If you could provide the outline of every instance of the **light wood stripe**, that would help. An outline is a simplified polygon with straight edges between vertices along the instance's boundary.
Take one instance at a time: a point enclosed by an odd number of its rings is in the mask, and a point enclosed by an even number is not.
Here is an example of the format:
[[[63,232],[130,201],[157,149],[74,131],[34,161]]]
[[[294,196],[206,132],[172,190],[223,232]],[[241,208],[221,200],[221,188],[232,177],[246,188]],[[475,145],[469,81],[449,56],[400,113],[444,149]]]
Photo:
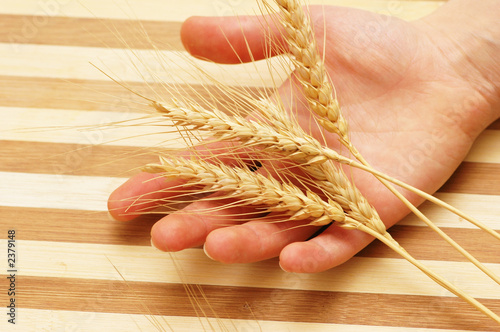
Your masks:
[[[493,229],[500,230],[500,221],[498,217],[500,214],[500,196],[494,195],[481,195],[467,194],[445,193],[437,193],[435,196],[451,205],[459,208],[465,213],[479,220]],[[419,207],[424,214],[441,227],[468,228],[476,228],[474,226],[457,216],[446,210],[438,208],[432,203],[426,202]],[[413,215],[409,215],[398,223],[400,225],[424,226],[424,224]]]
[[[425,296],[407,296],[403,297],[392,295],[344,293],[338,292],[307,292],[300,290],[267,289],[259,288],[203,286],[203,291],[210,301],[211,309],[202,304],[209,317],[213,316],[213,312],[220,313],[221,318],[255,320],[278,321],[364,325],[387,325],[420,328],[441,328],[445,327],[459,329],[465,325],[482,330],[489,330],[495,326],[479,314],[454,298],[440,298]],[[174,285],[116,281],[116,282],[82,279],[40,278],[24,277],[24,287],[33,296],[19,295],[19,302],[29,309],[70,310],[85,312],[93,312],[166,315],[171,316],[195,316],[194,312],[182,286]],[[483,301],[498,310],[498,303],[490,300]],[[460,317],[449,313],[460,311]],[[356,308],[352,303],[364,303]],[[313,299],[310,303],[303,302],[304,299]],[[332,326],[322,325],[325,330]]]
[[[500,130],[485,130],[476,140],[468,155],[466,156],[465,161],[474,162],[479,162],[500,163]]]
[[[177,132],[171,127],[146,125],[151,120],[146,113],[129,112],[125,113],[98,111],[84,111],[53,109],[0,107],[0,117],[5,120],[0,124],[0,139],[5,140],[35,141],[42,142],[93,145],[108,145],[146,147],[150,148],[162,146],[170,148],[183,147],[182,140]],[[160,119],[159,115],[156,119]]]
[[[229,331],[236,330],[246,332],[263,330],[261,331],[316,332],[325,331],[326,328],[333,329],[338,332],[418,332],[420,328],[410,328],[404,327],[353,325],[310,323],[234,319],[210,318],[200,320],[194,317],[168,316],[155,316],[135,314],[106,313],[77,311],[31,309],[22,308],[22,314],[32,319],[23,321],[16,327],[8,326],[4,321],[0,321],[0,328],[11,328],[13,332],[22,329],[26,331],[50,331],[54,326],[63,328],[67,326],[74,328],[89,329],[113,332],[135,332],[139,329],[143,332],[158,332],[158,324],[164,328],[160,331],[189,332],[203,332],[210,331],[209,326],[223,326]],[[428,332],[462,332],[466,330],[427,329]]]
[[[28,0],[15,4],[10,4],[2,8],[2,12],[11,14],[26,15],[42,15],[57,16],[80,17],[93,17],[131,20],[145,18],[152,20],[182,21],[192,15],[200,15],[219,16],[225,13],[226,15],[235,14],[242,14],[250,12],[257,7],[255,3],[247,1],[238,2],[236,5],[232,6],[225,2],[215,3],[199,0],[190,0],[190,11],[186,11],[183,6],[173,6],[172,2],[159,0],[147,0],[143,1],[135,0],[118,0],[104,4],[97,0],[86,0],[81,2],[77,1],[63,0],[47,1]]]
[[[123,81],[142,82],[154,82],[196,84],[208,81],[206,77],[194,68],[202,68],[208,75],[225,84],[241,86],[262,86],[273,87],[272,75],[277,83],[284,81],[290,71],[285,71],[283,65],[284,57],[276,57],[268,60],[277,71],[270,75],[266,61],[237,65],[220,65],[200,60],[189,58],[186,52],[160,50],[156,51],[150,50],[104,49],[100,48],[0,43],[0,75],[29,77],[33,76],[53,78],[72,79],[101,80],[109,81],[109,78],[91,65],[91,62],[107,73]]]
[[[106,203],[109,194],[117,187],[125,181],[125,179],[117,178],[63,175],[20,173],[0,172],[0,182],[2,185],[0,188],[0,205],[18,207],[52,208],[81,210],[100,211],[107,211]],[[38,189],[42,190],[41,194]]]
[[[18,264],[23,276],[63,278],[78,278],[102,280],[121,280],[162,283],[188,283],[224,286],[278,288],[299,290],[383,294],[445,296],[453,296],[402,259],[386,258],[355,257],[343,265],[328,271],[312,275],[297,275],[285,273],[279,269],[276,259],[252,264],[226,265],[212,261],[206,257],[201,249],[189,249],[174,255],[175,261],[183,269],[177,270],[170,254],[161,252],[149,247],[113,245],[67,243],[18,240],[19,251],[23,258]],[[500,291],[493,281],[484,276],[468,263],[443,261],[423,261],[433,270],[465,289],[471,296],[487,299],[500,299]],[[485,265],[500,275],[500,264],[489,263]],[[250,267],[261,276],[258,280],[247,273]],[[355,274],[356,282],[351,282]],[[7,240],[2,240],[3,246]],[[5,269],[5,262],[1,266]]]
[[[203,0],[189,0],[189,12],[182,7],[172,6],[171,2],[159,0],[116,0],[106,5],[98,0],[84,0],[85,8],[78,2],[66,0],[25,0],[21,2],[10,2],[1,8],[3,13],[22,15],[41,15],[79,17],[92,17],[122,19],[140,19],[174,21],[184,21],[187,17],[195,15],[204,16],[220,16],[252,14],[260,11],[255,2],[238,0],[230,2],[216,0],[211,2]],[[444,1],[433,0],[429,1],[401,1],[396,4],[383,0],[372,0],[368,2],[361,0],[313,0],[308,2],[312,4],[321,4],[345,6],[369,10],[408,19],[416,19],[432,12],[444,3]]]

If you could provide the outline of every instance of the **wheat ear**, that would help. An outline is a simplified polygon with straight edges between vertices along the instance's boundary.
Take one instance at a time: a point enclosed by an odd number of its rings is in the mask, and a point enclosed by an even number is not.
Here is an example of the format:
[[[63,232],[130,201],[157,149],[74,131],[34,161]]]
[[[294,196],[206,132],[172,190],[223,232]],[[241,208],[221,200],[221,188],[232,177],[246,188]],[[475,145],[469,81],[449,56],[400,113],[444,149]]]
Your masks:
[[[322,147],[320,143],[312,137],[302,132],[302,137],[285,130],[281,131],[268,124],[245,119],[241,116],[237,115],[230,116],[223,112],[216,109],[207,110],[195,102],[182,103],[173,99],[170,105],[153,101],[152,106],[166,118],[174,122],[174,125],[188,127],[192,130],[206,131],[220,141],[226,141],[237,140],[242,147],[260,147],[269,152],[278,152],[300,165],[306,165],[310,166],[323,163],[328,160],[346,163],[351,163],[349,159],[342,156],[332,149]]]
[[[317,44],[309,17],[302,8],[300,1],[292,0],[275,0],[280,9],[281,16],[281,22],[285,28],[290,52],[294,56],[291,58],[296,70],[296,75],[302,87],[307,101],[311,110],[320,117],[316,120],[328,131],[338,135],[343,144],[350,144],[348,133],[348,125],[347,121],[343,116],[337,99],[333,98],[334,94],[334,88],[330,82],[323,60],[318,52]]]
[[[229,167],[221,163],[214,164],[199,160],[193,160],[181,158],[168,158],[160,157],[160,164],[150,164],[145,166],[143,170],[150,173],[159,173],[166,178],[174,177],[186,180],[186,187],[201,185],[205,187],[204,191],[215,191],[226,194],[217,197],[222,199],[228,197],[240,199],[249,205],[263,205],[267,207],[267,212],[278,212],[288,214],[288,220],[297,220],[312,219],[310,225],[324,225],[333,221],[344,222],[345,214],[341,206],[332,200],[325,202],[316,194],[309,190],[305,194],[297,187],[290,183],[281,183],[273,178],[269,178],[245,168],[235,167]]]

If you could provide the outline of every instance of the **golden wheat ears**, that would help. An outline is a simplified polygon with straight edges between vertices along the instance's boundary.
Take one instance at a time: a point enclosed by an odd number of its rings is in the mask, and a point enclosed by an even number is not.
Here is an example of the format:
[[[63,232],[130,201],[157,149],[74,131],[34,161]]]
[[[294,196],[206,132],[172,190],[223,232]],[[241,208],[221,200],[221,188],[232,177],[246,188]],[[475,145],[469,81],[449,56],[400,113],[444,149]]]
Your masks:
[[[182,193],[175,197],[170,197],[169,202],[159,201],[159,205],[171,207],[176,199],[185,199],[189,194],[219,192],[216,196],[206,196],[206,199],[238,199],[240,205],[265,206],[258,212],[283,214],[283,220],[307,220],[309,225],[322,226],[334,222],[345,229],[358,229],[377,238],[422,271],[438,284],[466,301],[500,324],[500,317],[479,302],[424,266],[407,252],[390,236],[378,214],[344,173],[341,164],[361,169],[374,175],[416,215],[477,267],[500,285],[500,279],[464,249],[450,238],[394,188],[393,184],[417,194],[424,198],[449,210],[499,239],[500,235],[467,215],[430,195],[373,169],[350,141],[347,121],[343,114],[316,43],[310,20],[299,0],[276,0],[279,10],[280,23],[284,28],[295,74],[306,98],[309,108],[315,115],[315,119],[325,130],[338,136],[339,141],[357,160],[350,159],[325,146],[303,130],[279,102],[272,103],[266,99],[235,91],[215,81],[220,88],[220,96],[229,95],[235,100],[235,104],[258,113],[259,121],[248,119],[227,108],[231,115],[218,109],[215,103],[206,103],[214,107],[206,107],[187,99],[164,102],[145,97],[164,119],[169,119],[182,135],[189,134],[185,139],[194,147],[199,144],[210,146],[209,142],[227,142],[230,146],[211,150],[208,161],[203,161],[199,158],[160,157],[160,163],[145,166],[144,170],[166,178],[182,178],[185,182],[173,190]],[[303,175],[290,171],[282,172],[295,179],[294,184],[285,176],[280,180],[254,172],[245,167],[230,167],[219,161],[228,156],[234,157],[242,153],[250,155],[264,161],[279,156],[287,159],[294,169],[299,168]],[[200,143],[200,132],[208,135],[212,138]],[[271,5],[264,0],[263,7],[270,12]]]

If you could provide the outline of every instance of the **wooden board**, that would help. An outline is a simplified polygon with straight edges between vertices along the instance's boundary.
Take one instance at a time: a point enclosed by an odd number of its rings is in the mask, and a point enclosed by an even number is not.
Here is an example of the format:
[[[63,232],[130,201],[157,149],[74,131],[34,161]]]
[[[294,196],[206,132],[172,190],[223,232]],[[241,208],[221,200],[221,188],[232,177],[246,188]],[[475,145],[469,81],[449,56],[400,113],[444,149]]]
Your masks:
[[[138,167],[156,158],[148,153],[137,155],[138,149],[152,146],[166,138],[160,135],[143,137],[150,129],[104,129],[97,126],[111,122],[132,119],[143,114],[135,98],[88,63],[94,63],[139,90],[150,88],[131,65],[129,55],[138,54],[150,68],[158,68],[156,55],[173,61],[170,74],[162,79],[190,83],[199,94],[204,92],[187,61],[176,52],[183,52],[179,37],[180,22],[191,15],[209,14],[213,15],[248,14],[257,8],[252,1],[158,0],[41,1],[25,0],[1,4],[0,13],[0,276],[0,331],[205,331],[369,331],[498,330],[498,326],[432,282],[380,243],[373,243],[346,264],[326,272],[312,275],[289,274],[280,270],[276,259],[253,264],[221,265],[205,257],[201,249],[192,249],[173,255],[151,249],[149,231],[155,220],[148,216],[126,224],[109,220],[106,211],[107,195]],[[495,229],[500,229],[500,124],[498,120],[484,132],[466,160],[438,193],[439,197],[475,216]],[[390,230],[396,239],[419,259],[500,313],[500,287],[482,276],[410,215]],[[493,270],[500,274],[500,245],[455,217],[425,203],[422,210]],[[399,1],[373,0],[343,1],[329,0],[315,3],[346,5],[413,19],[432,12],[442,1]],[[221,79],[243,84],[258,92],[270,81],[253,74],[255,67],[243,66],[223,69],[207,64],[195,62]],[[11,274],[15,274],[16,325],[8,324],[9,287]],[[7,265],[8,230],[15,230],[16,265],[12,268]],[[145,30],[160,50],[149,52],[152,43],[136,32]],[[186,291],[195,295],[201,306],[193,305]],[[124,43],[138,52],[122,51]],[[210,304],[202,298],[200,288]]]

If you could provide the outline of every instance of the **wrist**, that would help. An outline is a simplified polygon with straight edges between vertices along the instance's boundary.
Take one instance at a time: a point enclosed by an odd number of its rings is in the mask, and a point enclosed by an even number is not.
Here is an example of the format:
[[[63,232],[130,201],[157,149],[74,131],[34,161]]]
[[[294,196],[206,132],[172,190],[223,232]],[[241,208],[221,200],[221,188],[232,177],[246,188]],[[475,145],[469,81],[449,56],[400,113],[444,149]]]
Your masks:
[[[431,15],[421,19],[415,23],[428,31],[430,38],[434,40],[436,45],[447,59],[457,74],[474,89],[485,102],[478,115],[485,119],[485,126],[500,117],[500,19],[500,0],[484,0],[480,1],[470,0],[451,0]]]

